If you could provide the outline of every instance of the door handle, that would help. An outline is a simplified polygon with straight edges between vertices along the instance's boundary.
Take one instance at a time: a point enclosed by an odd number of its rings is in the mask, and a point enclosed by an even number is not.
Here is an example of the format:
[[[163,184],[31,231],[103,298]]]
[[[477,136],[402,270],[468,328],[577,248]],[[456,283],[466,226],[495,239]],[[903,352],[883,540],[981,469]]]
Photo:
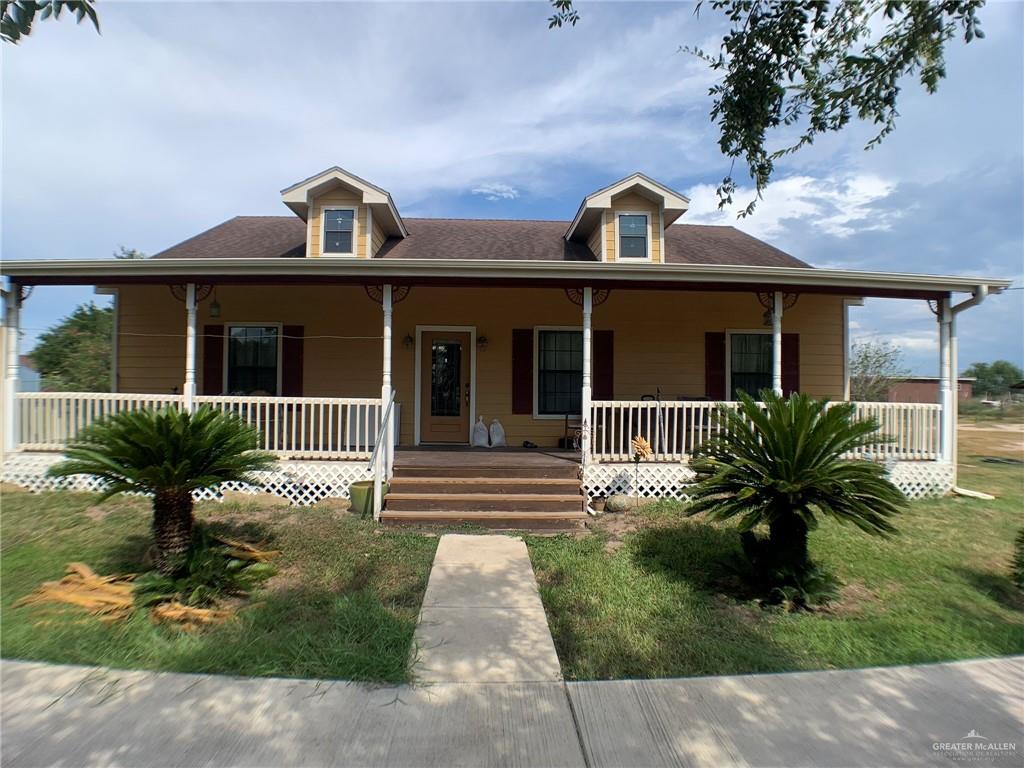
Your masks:
[[[467,406],[470,404],[470,384],[466,382],[465,387],[465,402]]]

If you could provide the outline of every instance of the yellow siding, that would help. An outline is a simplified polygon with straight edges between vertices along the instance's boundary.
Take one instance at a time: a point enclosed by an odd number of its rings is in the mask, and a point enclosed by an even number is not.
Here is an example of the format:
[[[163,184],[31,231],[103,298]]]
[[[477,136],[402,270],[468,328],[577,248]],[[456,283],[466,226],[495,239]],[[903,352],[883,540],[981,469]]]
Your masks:
[[[321,217],[323,208],[333,206],[352,207],[356,208],[356,233],[355,256],[362,258],[367,258],[367,207],[361,204],[361,196],[355,193],[339,190],[335,190],[324,194],[314,199],[310,216],[311,222],[309,241],[309,254],[312,258],[321,256]]]
[[[602,237],[604,236],[602,223],[599,223],[595,228],[588,239],[587,244],[591,251],[598,260],[602,260]]]
[[[477,354],[477,411],[487,422],[496,417],[504,423],[510,446],[528,440],[550,447],[563,432],[562,422],[512,414],[512,329],[546,325],[581,326],[581,310],[558,289],[496,288],[416,288],[394,310],[393,377],[397,402],[402,403],[401,444],[413,443],[414,425],[415,348],[404,344],[405,336],[415,337],[417,325],[474,326],[489,344]],[[617,399],[634,399],[659,390],[667,398],[704,396],[704,335],[706,331],[763,330],[763,309],[753,294],[615,290],[593,313],[594,329],[614,329],[614,394]],[[380,396],[382,311],[359,286],[265,287],[223,286],[218,289],[221,318],[209,320],[207,299],[200,306],[198,324],[242,322],[276,322],[304,325],[304,394],[310,396]],[[119,389],[124,392],[157,393],[180,391],[183,379],[185,311],[165,287],[123,287],[120,292]],[[843,310],[841,297],[803,295],[783,319],[784,331],[800,333],[800,389],[817,397],[843,398]],[[202,346],[200,342],[198,377],[202,392]]]
[[[616,238],[616,224],[618,212],[628,212],[647,213],[649,217],[651,233],[651,261],[659,264],[662,260],[661,215],[660,205],[636,193],[629,193],[616,196],[612,201],[612,208],[608,210],[605,219],[605,236],[607,261],[616,261],[618,257],[618,244]]]
[[[374,219],[372,229],[371,258],[377,254],[385,241],[387,237],[383,230],[380,226],[378,222]]]
[[[379,305],[370,300],[361,287],[347,286],[302,287],[219,286],[216,295],[222,308],[220,318],[212,319],[208,315],[209,299],[199,305],[197,324],[200,335],[205,324],[269,322],[304,326],[304,394],[310,396],[348,396],[379,397],[382,341],[358,337],[381,337],[381,315]],[[163,287],[124,287],[120,290],[119,389],[124,392],[162,393],[181,390],[184,374],[185,308]],[[199,340],[197,372],[198,391],[204,391],[202,378],[203,338]]]

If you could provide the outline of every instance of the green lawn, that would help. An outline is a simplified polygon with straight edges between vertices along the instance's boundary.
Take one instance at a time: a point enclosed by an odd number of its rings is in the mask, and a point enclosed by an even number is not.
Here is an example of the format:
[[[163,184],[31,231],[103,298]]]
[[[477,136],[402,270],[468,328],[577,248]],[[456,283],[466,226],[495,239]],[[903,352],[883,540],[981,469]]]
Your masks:
[[[41,605],[13,608],[11,604],[45,580],[59,579],[67,562],[82,560],[101,574],[136,571],[150,542],[148,505],[144,500],[117,498],[95,507],[91,495],[63,493],[39,494],[3,494],[0,524],[0,575],[2,586],[0,651],[4,657],[177,671],[334,678],[395,682],[409,679],[408,665],[414,628],[436,546],[436,538],[387,531],[353,516],[320,508],[304,509],[207,504],[196,514],[216,531],[283,550],[274,562],[279,571],[234,619],[216,628],[194,634],[152,625],[143,610],[124,622],[106,624],[75,609]]]
[[[961,446],[961,486],[998,493],[999,499],[989,502],[957,497],[916,502],[897,521],[899,534],[890,541],[868,536],[851,527],[828,522],[812,535],[811,554],[844,582],[841,602],[823,612],[784,614],[732,597],[729,575],[719,564],[725,555],[740,552],[735,528],[685,518],[680,504],[656,503],[632,515],[606,515],[596,526],[597,536],[530,538],[528,543],[565,677],[569,679],[643,678],[889,665],[1024,653],[1024,594],[1014,588],[1008,576],[1014,533],[1024,525],[1024,467],[980,463],[974,443]]]

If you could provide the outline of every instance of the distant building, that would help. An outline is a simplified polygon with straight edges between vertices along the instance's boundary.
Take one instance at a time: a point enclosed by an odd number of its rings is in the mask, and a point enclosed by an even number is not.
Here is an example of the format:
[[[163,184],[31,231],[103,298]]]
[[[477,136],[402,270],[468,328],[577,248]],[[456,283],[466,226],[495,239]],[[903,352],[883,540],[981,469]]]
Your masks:
[[[939,377],[910,377],[897,379],[888,389],[888,402],[921,403],[939,403]],[[973,384],[976,379],[972,377],[958,378],[957,396],[958,400],[967,400],[973,396]]]

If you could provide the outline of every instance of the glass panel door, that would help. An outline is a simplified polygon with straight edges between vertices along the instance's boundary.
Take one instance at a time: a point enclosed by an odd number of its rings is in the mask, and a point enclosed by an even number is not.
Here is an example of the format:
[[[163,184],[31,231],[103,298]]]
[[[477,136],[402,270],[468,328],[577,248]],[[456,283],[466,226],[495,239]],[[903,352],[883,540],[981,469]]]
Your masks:
[[[431,344],[431,381],[430,408],[431,416],[458,417],[461,412],[462,389],[460,380],[462,348],[459,342],[437,340]]]

